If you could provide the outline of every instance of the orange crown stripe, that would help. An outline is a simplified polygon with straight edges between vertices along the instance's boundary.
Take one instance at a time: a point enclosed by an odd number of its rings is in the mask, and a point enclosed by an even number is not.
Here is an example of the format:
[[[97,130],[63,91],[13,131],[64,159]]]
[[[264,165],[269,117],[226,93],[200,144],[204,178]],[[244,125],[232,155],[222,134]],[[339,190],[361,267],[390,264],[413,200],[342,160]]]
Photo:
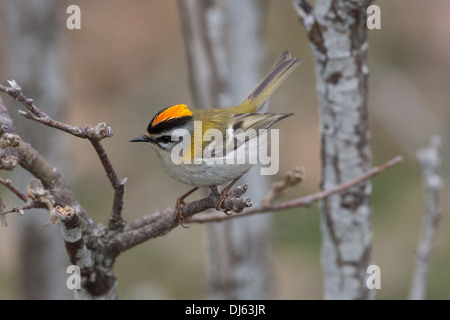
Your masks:
[[[186,116],[192,116],[192,112],[189,109],[187,105],[183,104],[180,104],[169,107],[158,115],[153,122],[152,125],[156,125],[160,122],[168,120],[174,118],[180,118]]]

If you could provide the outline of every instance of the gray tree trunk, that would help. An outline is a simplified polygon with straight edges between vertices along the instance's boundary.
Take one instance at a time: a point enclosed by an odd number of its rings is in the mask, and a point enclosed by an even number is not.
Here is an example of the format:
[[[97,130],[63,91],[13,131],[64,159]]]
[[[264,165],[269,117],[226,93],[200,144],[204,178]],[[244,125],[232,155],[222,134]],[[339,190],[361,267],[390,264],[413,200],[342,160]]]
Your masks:
[[[195,101],[198,107],[224,107],[240,103],[260,80],[262,75],[261,68],[264,50],[261,41],[262,20],[265,2],[256,0],[246,1],[186,1],[180,1],[184,22],[184,27],[193,83]],[[216,224],[207,225],[207,271],[212,297],[218,299],[269,299],[269,258],[270,220],[268,214]],[[259,203],[267,190],[267,184],[256,168],[245,176],[245,182],[249,184],[249,193],[254,203]],[[219,3],[223,4],[225,11],[221,10]],[[227,35],[223,34],[226,25]],[[227,60],[227,51],[229,55],[229,64]]]
[[[440,136],[436,136],[431,139],[429,147],[422,149],[417,152],[417,158],[421,165],[426,199],[426,207],[421,236],[418,247],[411,287],[409,294],[410,300],[422,300],[426,298],[432,252],[437,233],[438,224],[441,218],[440,199],[440,195],[443,184],[443,180],[439,174],[439,168],[441,164],[440,148],[442,143]]]
[[[209,247],[209,271],[212,288],[213,297],[228,299],[266,299],[270,297],[270,263],[269,259],[270,247],[270,215],[261,215],[242,219],[241,221],[233,220],[210,226],[208,239]],[[231,105],[239,104],[249,93],[261,79],[263,75],[261,71],[264,59],[264,47],[262,43],[262,31],[264,23],[264,1],[256,0],[241,1],[237,0],[226,0],[225,7],[228,45],[230,57],[228,81],[232,99]],[[240,186],[246,182],[249,186],[248,194],[255,205],[260,204],[269,187],[267,178],[260,175],[259,168],[255,167],[239,181]],[[218,233],[223,234],[220,238],[214,235]]]
[[[293,4],[307,30],[316,64],[317,87],[321,118],[322,170],[321,189],[325,190],[357,177],[368,170],[371,165],[370,132],[368,117],[368,82],[366,10],[371,1],[365,0],[344,1],[340,0],[317,0],[315,8],[311,8],[306,2],[293,0]],[[366,286],[367,268],[371,263],[372,256],[371,207],[370,201],[371,183],[367,181],[340,194],[329,197],[321,201],[321,227],[323,240],[321,258],[325,279],[325,299],[372,299],[374,295]]]
[[[64,18],[65,8],[59,0],[15,0],[2,3],[3,15],[7,20],[3,23],[7,30],[8,44],[4,53],[5,65],[9,66],[8,77],[19,82],[28,96],[33,97],[42,110],[56,119],[63,119],[65,104],[65,93],[67,89],[64,85],[60,32],[66,24],[59,19]],[[66,269],[69,264],[58,226],[42,227],[48,219],[46,212],[34,210],[27,212],[27,218],[22,221],[23,228],[21,257],[22,299],[61,299],[69,296],[69,291],[66,287]],[[20,135],[34,146],[52,163],[61,169],[67,166],[68,157],[63,159],[61,155],[67,150],[60,141],[60,136],[50,129],[43,126],[35,124],[20,118],[15,124]],[[31,176],[17,169],[20,175],[21,187],[24,192]]]

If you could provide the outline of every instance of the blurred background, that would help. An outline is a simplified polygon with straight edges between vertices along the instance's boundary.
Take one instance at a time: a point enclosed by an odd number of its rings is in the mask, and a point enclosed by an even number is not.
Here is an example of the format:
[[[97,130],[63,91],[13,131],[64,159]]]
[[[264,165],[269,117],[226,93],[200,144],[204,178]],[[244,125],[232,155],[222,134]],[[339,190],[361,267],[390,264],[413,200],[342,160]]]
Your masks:
[[[450,257],[449,184],[450,62],[449,21],[450,2],[443,0],[428,1],[420,0],[375,1],[381,9],[381,30],[369,30],[370,114],[374,166],[399,154],[406,158],[403,163],[373,179],[373,260],[381,269],[381,289],[376,292],[377,299],[404,299],[408,296],[425,206],[421,172],[415,156],[417,150],[426,146],[433,135],[440,134],[443,138],[441,171],[444,181],[441,203],[443,218],[440,223],[431,264],[427,299],[450,299]],[[128,178],[125,200],[124,218],[131,221],[147,213],[173,206],[177,197],[190,188],[167,177],[156,154],[142,145],[130,144],[128,140],[143,134],[148,123],[157,111],[171,105],[181,103],[192,105],[185,46],[177,1],[135,0],[61,1],[57,20],[47,32],[52,35],[57,27],[58,45],[51,50],[61,50],[62,84],[59,90],[66,107],[63,114],[51,114],[37,96],[31,96],[44,112],[75,125],[96,124],[105,120],[111,127],[115,136],[103,142],[119,176]],[[318,191],[320,178],[320,144],[318,128],[319,118],[315,88],[314,62],[306,35],[290,2],[269,0],[263,39],[267,47],[266,71],[282,51],[289,49],[295,57],[305,57],[305,62],[271,98],[271,107],[281,113],[294,112],[295,116],[280,124],[280,170],[274,181],[296,166],[305,167],[305,182],[289,191],[286,200]],[[187,229],[177,228],[164,237],[151,240],[118,256],[115,269],[119,281],[118,294],[119,299],[208,299],[205,269],[205,242],[204,225],[194,225]],[[276,299],[322,299],[323,283],[319,257],[321,240],[317,204],[310,208],[295,209],[274,214],[272,238],[272,296]],[[56,136],[60,146],[48,152],[57,154],[63,176],[69,181],[79,200],[97,222],[106,224],[112,203],[112,190],[94,151],[88,142],[32,123],[16,116],[17,105],[9,97],[2,95],[18,128]],[[20,249],[24,241],[22,226],[29,216],[7,216],[8,228],[0,227],[0,299],[23,299],[24,274]],[[9,59],[30,48],[14,47],[6,8],[12,0],[0,0],[0,82],[6,85],[6,79],[14,78],[22,85],[25,93],[30,92],[14,72],[14,63]],[[81,7],[81,30],[68,30],[66,9],[71,3]],[[18,200],[1,187],[2,198],[8,207],[18,205]],[[56,60],[44,61],[36,54],[27,64],[42,65]],[[59,232],[57,225],[38,228],[37,233]],[[45,223],[48,214],[42,210],[35,213]],[[54,279],[65,284],[65,269]],[[27,281],[35,281],[32,270],[28,270]],[[63,291],[61,298],[72,298],[71,293]],[[35,27],[46,29],[45,19]],[[36,147],[45,155],[45,147]],[[2,171],[1,177],[13,177]]]

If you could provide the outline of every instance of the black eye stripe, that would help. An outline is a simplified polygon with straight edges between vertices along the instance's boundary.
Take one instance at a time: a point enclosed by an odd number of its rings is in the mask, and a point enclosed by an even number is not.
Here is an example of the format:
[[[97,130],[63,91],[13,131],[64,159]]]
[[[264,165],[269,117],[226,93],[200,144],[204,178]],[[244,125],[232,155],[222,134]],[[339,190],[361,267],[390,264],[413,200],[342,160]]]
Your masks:
[[[159,137],[155,140],[158,142],[166,143],[166,144],[170,142],[171,142],[171,136],[165,135],[160,137]]]

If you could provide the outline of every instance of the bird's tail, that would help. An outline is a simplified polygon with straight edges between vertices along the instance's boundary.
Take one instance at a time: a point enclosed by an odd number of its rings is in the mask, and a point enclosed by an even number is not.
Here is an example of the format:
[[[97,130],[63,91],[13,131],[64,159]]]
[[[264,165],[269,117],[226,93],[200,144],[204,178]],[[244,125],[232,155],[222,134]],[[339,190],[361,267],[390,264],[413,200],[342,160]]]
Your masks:
[[[264,113],[267,108],[267,101],[272,94],[293,71],[301,64],[304,59],[302,58],[292,58],[290,53],[287,49],[279,57],[271,69],[256,87],[252,91],[242,104],[246,104],[250,112]]]

